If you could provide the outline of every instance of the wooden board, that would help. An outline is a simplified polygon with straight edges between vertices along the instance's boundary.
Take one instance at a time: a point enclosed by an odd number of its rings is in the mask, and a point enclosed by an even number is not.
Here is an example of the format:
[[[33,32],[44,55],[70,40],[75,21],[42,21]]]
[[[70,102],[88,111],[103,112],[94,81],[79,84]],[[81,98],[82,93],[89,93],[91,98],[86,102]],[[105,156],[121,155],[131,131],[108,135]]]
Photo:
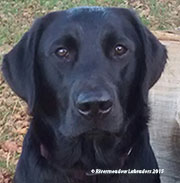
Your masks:
[[[153,34],[160,40],[177,41],[180,41],[180,31],[152,31]]]
[[[162,43],[166,45],[169,53],[168,52],[169,59],[164,72],[161,78],[158,82],[150,91],[149,99],[152,110],[152,117],[151,121],[149,125],[150,129],[151,141],[153,148],[159,164],[159,168],[164,169],[164,173],[161,176],[162,183],[180,183],[180,42],[176,41],[163,41]]]

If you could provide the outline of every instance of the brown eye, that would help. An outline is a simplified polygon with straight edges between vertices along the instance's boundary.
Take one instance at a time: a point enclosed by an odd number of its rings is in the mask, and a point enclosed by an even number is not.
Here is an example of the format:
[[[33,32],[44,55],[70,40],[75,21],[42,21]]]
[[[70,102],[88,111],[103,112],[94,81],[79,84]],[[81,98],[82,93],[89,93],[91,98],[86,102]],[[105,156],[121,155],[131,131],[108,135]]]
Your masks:
[[[117,45],[115,48],[115,54],[119,56],[120,56],[126,53],[127,52],[127,48],[121,45]]]
[[[61,57],[65,57],[69,55],[69,53],[67,49],[65,48],[58,48],[56,51],[56,55]]]

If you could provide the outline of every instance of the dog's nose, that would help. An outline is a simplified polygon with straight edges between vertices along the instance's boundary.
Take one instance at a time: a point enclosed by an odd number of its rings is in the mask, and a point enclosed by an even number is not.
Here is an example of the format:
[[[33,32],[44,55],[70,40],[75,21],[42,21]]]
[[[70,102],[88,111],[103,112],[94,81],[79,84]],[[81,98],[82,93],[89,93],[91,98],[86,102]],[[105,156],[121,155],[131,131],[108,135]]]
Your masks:
[[[95,92],[91,92],[87,93],[82,93],[78,96],[76,104],[78,111],[80,114],[86,117],[92,118],[101,117],[107,114],[111,111],[113,103],[111,98],[109,94],[106,92],[99,92],[93,93]]]

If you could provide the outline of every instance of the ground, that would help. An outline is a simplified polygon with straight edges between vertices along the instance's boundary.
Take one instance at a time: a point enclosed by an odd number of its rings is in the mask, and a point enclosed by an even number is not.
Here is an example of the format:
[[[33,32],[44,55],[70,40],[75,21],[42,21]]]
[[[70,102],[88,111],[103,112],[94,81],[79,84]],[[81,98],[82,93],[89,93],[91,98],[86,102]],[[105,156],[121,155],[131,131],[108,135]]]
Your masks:
[[[110,1],[106,0],[74,0],[70,1],[66,0],[53,0],[49,1],[45,0],[0,0],[0,18],[1,22],[0,27],[0,58],[2,61],[2,55],[12,48],[12,47],[20,38],[25,31],[28,30],[34,19],[51,11],[59,10],[77,6],[92,5],[105,6],[128,7],[135,8],[144,23],[152,30],[174,30],[178,31],[180,28],[180,0],[131,0],[127,1],[123,0],[114,0]],[[0,73],[0,183],[8,183],[12,182],[12,176],[15,170],[16,164],[21,152],[22,142],[30,121],[30,116],[27,115],[28,112],[26,104],[15,95],[7,85],[3,79],[2,75]],[[173,50],[173,44],[171,48]]]

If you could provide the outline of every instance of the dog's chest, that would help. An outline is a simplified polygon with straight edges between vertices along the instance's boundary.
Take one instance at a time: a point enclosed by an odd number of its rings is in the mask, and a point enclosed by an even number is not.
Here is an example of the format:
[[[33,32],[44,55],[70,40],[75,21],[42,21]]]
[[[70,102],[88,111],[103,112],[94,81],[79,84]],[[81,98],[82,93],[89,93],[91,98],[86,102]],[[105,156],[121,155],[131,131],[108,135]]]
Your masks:
[[[67,183],[121,183],[119,179],[119,176],[115,175],[117,176],[103,175],[86,175],[82,173],[78,173],[72,177],[68,180],[67,179]]]

